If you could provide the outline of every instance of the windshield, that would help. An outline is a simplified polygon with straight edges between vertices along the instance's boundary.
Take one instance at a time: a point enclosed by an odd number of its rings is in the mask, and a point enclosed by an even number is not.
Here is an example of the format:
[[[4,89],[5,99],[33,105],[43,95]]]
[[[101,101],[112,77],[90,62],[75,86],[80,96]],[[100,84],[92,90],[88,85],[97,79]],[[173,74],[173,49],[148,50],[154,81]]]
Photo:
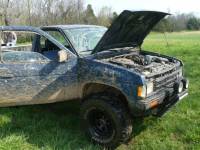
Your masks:
[[[104,34],[106,32],[107,28],[103,27],[87,27],[83,28],[73,28],[64,30],[73,44],[75,48],[78,52],[80,54],[91,53],[91,52],[95,47],[98,43],[101,38]]]

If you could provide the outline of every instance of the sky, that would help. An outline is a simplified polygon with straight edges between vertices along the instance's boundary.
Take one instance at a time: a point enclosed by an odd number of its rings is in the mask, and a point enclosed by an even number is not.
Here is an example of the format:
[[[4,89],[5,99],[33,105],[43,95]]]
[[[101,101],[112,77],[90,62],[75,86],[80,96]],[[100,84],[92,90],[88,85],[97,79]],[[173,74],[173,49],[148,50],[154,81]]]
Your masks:
[[[173,14],[178,13],[191,13],[191,12],[198,16],[200,16],[200,1],[198,0],[85,0],[86,4],[92,4],[93,8],[97,14],[101,7],[106,6],[111,7],[113,11],[115,11],[118,13],[126,9],[129,10],[153,10],[160,11],[169,12]]]

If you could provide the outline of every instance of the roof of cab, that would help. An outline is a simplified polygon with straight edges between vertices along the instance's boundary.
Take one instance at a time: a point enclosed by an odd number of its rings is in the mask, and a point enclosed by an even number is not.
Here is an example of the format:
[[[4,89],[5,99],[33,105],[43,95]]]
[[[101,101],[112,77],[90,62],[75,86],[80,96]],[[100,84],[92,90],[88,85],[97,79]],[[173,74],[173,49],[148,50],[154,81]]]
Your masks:
[[[30,26],[0,26],[0,31],[24,31],[39,32],[44,32],[39,29],[40,28]]]
[[[104,27],[105,28],[104,26],[90,25],[78,24],[75,24],[71,25],[56,25],[44,26],[40,28],[58,28],[65,29],[80,28],[92,28],[90,27],[100,28]]]

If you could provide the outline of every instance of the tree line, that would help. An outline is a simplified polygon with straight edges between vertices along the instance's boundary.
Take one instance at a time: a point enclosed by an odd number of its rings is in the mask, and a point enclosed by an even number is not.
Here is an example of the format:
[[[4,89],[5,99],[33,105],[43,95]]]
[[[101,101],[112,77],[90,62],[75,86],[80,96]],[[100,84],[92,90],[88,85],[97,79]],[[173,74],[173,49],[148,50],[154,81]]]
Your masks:
[[[85,7],[85,0],[39,0],[41,1],[35,0],[0,0],[0,25],[24,25],[39,26],[61,24],[88,24],[101,25],[109,27],[112,22],[117,18],[118,14],[115,12],[113,12],[111,7],[102,7],[95,15],[93,8],[90,4]],[[200,19],[192,14],[177,14],[168,17],[162,20],[154,29],[156,31],[163,32],[167,31],[169,32],[185,30],[200,30]]]
[[[171,15],[164,19],[160,21],[156,27],[154,29],[155,31],[164,32],[172,32],[176,31],[191,30],[199,30],[200,28],[200,19],[193,14],[191,13],[187,14],[179,14]]]
[[[85,9],[85,5],[84,0],[0,0],[0,24],[3,25],[24,25],[39,26],[57,24],[92,24],[108,26],[111,24],[112,20],[116,13],[113,13],[111,8],[109,7],[102,7],[97,14],[95,14],[92,5],[88,5]]]

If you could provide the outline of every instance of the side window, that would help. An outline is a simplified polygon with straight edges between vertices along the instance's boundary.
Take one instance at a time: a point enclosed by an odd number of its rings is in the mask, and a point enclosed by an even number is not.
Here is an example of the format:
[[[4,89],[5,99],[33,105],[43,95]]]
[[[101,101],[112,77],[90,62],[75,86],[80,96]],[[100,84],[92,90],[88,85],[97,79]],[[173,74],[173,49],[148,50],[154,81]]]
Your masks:
[[[2,54],[2,56],[3,62],[8,63],[31,63],[42,62],[46,62],[50,60],[39,53],[35,52],[26,52],[22,51],[20,52],[14,51],[16,52],[7,52]]]
[[[33,39],[35,35],[36,34],[32,32],[28,32],[24,31],[25,32],[19,31],[3,31],[0,38],[2,46],[2,50],[6,52],[7,51],[32,51],[33,43]]]
[[[51,30],[53,31],[45,31],[49,34],[62,44],[67,48],[70,48],[70,46],[68,42],[69,41],[66,41],[64,37],[60,32],[56,30]]]
[[[40,50],[41,54],[48,58],[48,59],[53,60],[53,61],[58,59],[58,53],[60,50],[60,48],[46,38],[42,36],[40,36],[40,45],[39,43],[40,47]]]

